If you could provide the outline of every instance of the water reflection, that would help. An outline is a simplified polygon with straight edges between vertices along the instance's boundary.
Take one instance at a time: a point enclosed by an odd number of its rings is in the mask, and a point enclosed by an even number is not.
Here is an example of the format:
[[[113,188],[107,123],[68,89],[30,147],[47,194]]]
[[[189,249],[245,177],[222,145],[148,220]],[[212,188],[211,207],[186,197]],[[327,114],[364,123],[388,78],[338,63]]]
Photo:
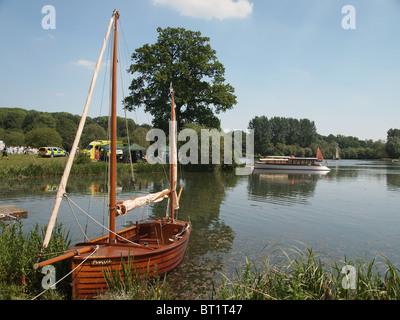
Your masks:
[[[235,233],[231,227],[221,220],[220,216],[222,203],[225,201],[228,191],[235,187],[238,180],[237,176],[230,174],[191,173],[186,175],[186,186],[181,198],[179,213],[179,217],[184,220],[189,219],[192,224],[192,232],[188,250],[186,254],[183,262],[171,276],[172,278],[177,280],[182,285],[186,285],[190,283],[195,290],[192,289],[184,291],[183,298],[197,298],[202,294],[208,294],[210,288],[215,275],[220,273],[225,263],[225,256],[232,248],[233,242],[235,238]]]
[[[328,162],[331,170],[327,175],[313,174],[273,173],[257,172],[248,176],[237,176],[233,173],[184,173],[180,175],[184,186],[181,198],[178,218],[191,221],[193,227],[188,249],[183,261],[170,276],[179,291],[186,285],[191,285],[183,294],[182,298],[206,297],[214,279],[222,272],[229,275],[242,265],[246,256],[251,260],[259,258],[267,244],[286,244],[292,241],[299,241],[312,248],[331,254],[336,258],[343,258],[344,254],[358,256],[365,252],[377,251],[383,253],[395,263],[400,260],[397,252],[400,218],[398,213],[400,184],[400,165],[378,161],[332,161]],[[28,217],[24,223],[24,231],[38,222],[42,225],[47,224],[54,202],[59,179],[25,179],[0,181],[0,205],[14,204],[28,211]],[[67,189],[68,195],[98,221],[107,224],[108,188],[104,177],[86,177],[70,177]],[[168,174],[156,174],[144,173],[135,175],[136,185],[132,184],[129,176],[118,177],[117,201],[169,188]],[[117,230],[140,219],[165,217],[167,203],[164,201],[127,214],[126,216],[117,218]],[[63,203],[58,218],[78,241],[82,241],[82,235],[75,231],[76,224],[67,205]],[[89,237],[99,236],[103,231],[97,226],[87,228]],[[80,223],[86,228],[88,218],[81,216]]]
[[[328,177],[327,173],[292,173],[279,171],[266,173],[265,170],[255,170],[249,178],[248,189],[249,199],[264,202],[277,202],[285,205],[290,206],[296,203],[307,203],[307,199],[313,196],[315,192],[317,181],[321,179],[327,179]]]
[[[369,161],[361,160],[341,160],[337,161],[331,161],[331,165],[329,167],[331,168],[330,177],[342,182],[346,180],[352,181],[356,180],[363,180],[371,182],[381,181],[385,181],[387,185],[387,190],[395,192],[400,190],[400,165],[395,162],[373,160]]]

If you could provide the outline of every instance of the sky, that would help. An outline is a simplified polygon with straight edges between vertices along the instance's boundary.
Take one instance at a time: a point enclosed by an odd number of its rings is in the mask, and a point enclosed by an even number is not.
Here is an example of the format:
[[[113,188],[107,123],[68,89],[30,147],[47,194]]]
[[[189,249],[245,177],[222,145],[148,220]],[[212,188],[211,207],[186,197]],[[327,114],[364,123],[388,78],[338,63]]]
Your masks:
[[[121,69],[129,68],[131,52],[147,43],[152,45],[157,39],[157,27],[182,27],[188,30],[199,31],[208,38],[220,62],[224,65],[226,82],[235,88],[237,103],[233,109],[219,115],[223,130],[246,129],[254,116],[307,118],[315,122],[318,134],[354,136],[360,139],[385,140],[389,128],[400,128],[400,0],[160,0],[72,0],[68,1],[56,0],[0,0],[0,107],[15,107],[46,112],[67,112],[80,115],[84,107],[94,69],[113,10],[119,9],[121,26]],[[108,114],[108,92],[107,81],[103,71],[98,78],[89,115],[95,117]],[[127,117],[140,124],[152,122],[150,115],[138,111],[127,113]],[[118,101],[129,94],[129,85],[133,78],[125,70],[122,77],[123,89],[119,91]],[[45,9],[46,4],[54,7],[54,14]],[[124,116],[122,103],[119,107],[119,115]]]

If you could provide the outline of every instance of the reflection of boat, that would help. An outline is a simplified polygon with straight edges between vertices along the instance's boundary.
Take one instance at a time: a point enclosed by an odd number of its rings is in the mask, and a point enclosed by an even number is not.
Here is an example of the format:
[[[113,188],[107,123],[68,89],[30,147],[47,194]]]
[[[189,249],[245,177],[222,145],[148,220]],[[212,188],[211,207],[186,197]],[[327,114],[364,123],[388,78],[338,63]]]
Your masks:
[[[77,244],[62,255],[36,264],[35,269],[66,259],[70,259],[70,267],[72,275],[72,292],[74,298],[93,298],[100,293],[108,290],[103,272],[107,270],[120,271],[122,277],[123,262],[133,261],[132,266],[134,273],[138,271],[143,275],[148,271],[150,276],[169,272],[181,262],[185,253],[191,229],[191,223],[175,219],[175,212],[179,207],[179,198],[176,191],[176,144],[175,130],[171,130],[172,134],[170,140],[172,147],[170,170],[170,190],[163,190],[157,193],[141,196],[123,201],[116,201],[116,93],[117,47],[117,36],[119,13],[115,10],[109,24],[105,41],[97,64],[88,98],[84,111],[66,168],[60,183],[52,215],[50,219],[43,245],[42,252],[48,246],[60,204],[65,192],[66,183],[83,127],[91,94],[108,36],[114,24],[114,42],[112,70],[112,97],[110,165],[109,200],[109,220],[108,235]],[[166,218],[144,222],[138,222],[133,226],[118,232],[115,231],[115,218],[119,215],[124,215],[129,211],[141,206],[159,202],[169,196],[170,206],[170,216]],[[171,111],[172,119],[171,124],[175,125],[175,112],[174,93],[171,87]]]
[[[279,170],[304,172],[302,171],[317,172],[329,172],[330,170],[327,166],[327,162],[324,163],[322,153],[318,147],[317,157],[306,157],[284,156],[269,156],[265,158],[261,158],[259,161],[255,161],[254,166],[254,170],[273,170],[277,171]]]

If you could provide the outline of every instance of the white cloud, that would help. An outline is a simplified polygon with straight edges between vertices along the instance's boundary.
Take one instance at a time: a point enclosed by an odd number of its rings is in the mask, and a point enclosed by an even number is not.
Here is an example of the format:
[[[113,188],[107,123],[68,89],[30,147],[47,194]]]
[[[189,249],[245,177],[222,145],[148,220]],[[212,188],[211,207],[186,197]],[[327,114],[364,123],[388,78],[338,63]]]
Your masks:
[[[71,65],[80,66],[87,68],[91,70],[94,70],[96,65],[96,62],[88,60],[82,59],[77,60],[79,61],[73,61],[72,60]],[[110,67],[112,64],[112,60],[110,59],[100,65],[102,66],[100,67]]]
[[[252,13],[253,7],[253,3],[250,3],[249,0],[236,0],[238,1],[230,0],[153,0],[153,5],[165,5],[170,7],[177,11],[184,16],[189,16],[197,18],[202,18],[209,19],[216,18],[221,20],[231,18],[240,18],[240,19],[248,17]]]
[[[83,59],[79,59],[81,60],[71,62],[72,65],[82,66],[87,68],[90,69],[94,69],[94,68],[96,64],[95,62]]]
[[[46,36],[48,37],[33,37],[33,40],[38,41],[55,40],[55,36],[52,34],[50,33]]]

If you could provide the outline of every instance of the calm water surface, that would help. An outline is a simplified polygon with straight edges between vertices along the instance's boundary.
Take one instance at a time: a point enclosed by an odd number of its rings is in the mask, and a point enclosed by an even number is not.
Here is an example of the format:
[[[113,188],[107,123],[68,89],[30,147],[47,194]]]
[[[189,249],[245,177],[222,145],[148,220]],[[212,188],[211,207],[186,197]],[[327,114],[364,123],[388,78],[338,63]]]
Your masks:
[[[373,161],[327,160],[332,171],[325,175],[293,174],[256,172],[249,176],[237,176],[232,173],[183,173],[182,180],[185,186],[180,204],[179,219],[190,219],[193,227],[188,249],[183,262],[170,276],[181,286],[191,284],[186,297],[195,298],[208,291],[213,280],[223,273],[230,276],[245,263],[245,257],[257,262],[277,248],[308,248],[328,254],[336,259],[351,258],[367,258],[382,254],[398,267],[400,263],[400,255],[398,250],[400,235],[400,163]],[[29,211],[28,219],[24,219],[24,230],[28,230],[36,223],[47,225],[54,201],[59,179],[25,179],[18,181],[0,181],[0,205],[14,204]],[[107,224],[106,210],[107,204],[105,183],[103,177],[71,177],[67,191],[69,198],[101,223]],[[119,178],[117,199],[122,200],[150,192],[155,192],[168,187],[168,178],[164,175],[136,174],[137,185],[132,187],[127,178]],[[166,202],[137,210],[117,219],[118,229],[141,218],[164,217],[166,212]],[[83,240],[67,202],[64,200],[58,218],[70,232],[74,242]],[[101,228],[93,223],[74,206],[74,212],[83,228],[91,237],[101,235]]]

